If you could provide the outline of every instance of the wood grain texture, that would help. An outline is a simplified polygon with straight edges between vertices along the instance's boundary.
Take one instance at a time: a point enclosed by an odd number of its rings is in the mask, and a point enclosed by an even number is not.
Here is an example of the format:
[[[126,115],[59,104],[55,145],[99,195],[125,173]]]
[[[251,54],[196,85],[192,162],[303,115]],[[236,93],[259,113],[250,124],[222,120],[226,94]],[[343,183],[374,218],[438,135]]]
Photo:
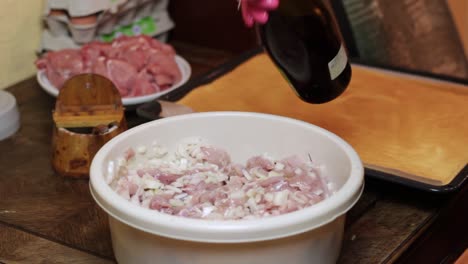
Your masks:
[[[215,111],[228,110],[261,112],[291,117],[309,122],[329,130],[347,140],[358,152],[366,166],[401,176],[436,185],[444,185],[450,182],[468,162],[468,153],[466,149],[468,142],[468,90],[466,86],[440,82],[361,67],[353,65],[353,75],[350,85],[343,95],[326,104],[314,105],[303,102],[294,93],[280,73],[264,53],[249,60],[232,71],[211,83],[196,89],[179,101],[197,111]]]
[[[80,133],[76,133],[64,128],[53,127],[53,131],[52,154],[53,166],[56,172],[64,177],[85,178],[89,178],[89,170],[92,160],[99,149],[106,143],[114,137],[123,132],[128,128],[124,118],[114,126],[110,126],[114,129],[104,132],[106,133],[92,132],[84,134]],[[108,129],[107,124],[103,128]]]
[[[53,117],[54,121],[58,127],[87,127],[101,125],[106,125],[115,122],[120,123],[123,118],[123,113],[124,109],[119,91],[110,80],[102,76],[95,74],[86,73],[74,76],[66,81],[60,90],[57,99]]]
[[[112,260],[101,258],[82,251],[77,250],[25,232],[2,224],[0,224],[0,263],[17,264],[29,263],[58,264],[109,264],[114,263]]]
[[[405,243],[401,242],[414,239],[419,230],[418,228],[422,222],[429,222],[433,216],[431,209],[420,208],[413,206],[412,210],[408,210],[408,201],[386,197],[386,198],[376,201],[375,205],[371,208],[361,217],[349,227],[345,235],[343,249],[339,263],[392,263],[391,259],[395,260],[404,249],[404,248],[395,251],[381,250],[385,248],[393,248],[406,247]],[[368,231],[373,229],[373,233]]]

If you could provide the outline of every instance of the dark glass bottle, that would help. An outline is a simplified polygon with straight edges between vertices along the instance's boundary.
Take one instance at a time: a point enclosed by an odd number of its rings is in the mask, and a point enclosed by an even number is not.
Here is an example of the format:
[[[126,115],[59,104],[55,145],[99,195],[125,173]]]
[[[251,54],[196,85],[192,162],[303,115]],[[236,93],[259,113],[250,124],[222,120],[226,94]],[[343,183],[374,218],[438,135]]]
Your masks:
[[[278,9],[271,12],[267,23],[258,27],[258,32],[261,42],[268,54],[301,99],[310,103],[324,103],[332,100],[339,96],[347,87],[351,78],[351,67],[335,21],[327,7],[319,0],[281,0]]]

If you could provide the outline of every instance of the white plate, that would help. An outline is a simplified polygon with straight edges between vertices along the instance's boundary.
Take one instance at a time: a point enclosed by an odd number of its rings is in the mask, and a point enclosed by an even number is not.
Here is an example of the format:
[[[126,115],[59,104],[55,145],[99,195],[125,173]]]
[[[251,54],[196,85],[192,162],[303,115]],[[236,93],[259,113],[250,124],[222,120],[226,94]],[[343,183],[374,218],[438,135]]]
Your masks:
[[[177,55],[176,54],[175,60],[181,72],[182,76],[181,80],[169,88],[163,91],[147,95],[134,97],[123,97],[122,100],[123,105],[126,106],[141,104],[158,98],[170,92],[175,90],[180,87],[188,81],[191,75],[191,68],[188,62],[183,58]],[[57,97],[59,93],[58,89],[50,83],[43,69],[37,72],[37,80],[44,91],[53,96]]]

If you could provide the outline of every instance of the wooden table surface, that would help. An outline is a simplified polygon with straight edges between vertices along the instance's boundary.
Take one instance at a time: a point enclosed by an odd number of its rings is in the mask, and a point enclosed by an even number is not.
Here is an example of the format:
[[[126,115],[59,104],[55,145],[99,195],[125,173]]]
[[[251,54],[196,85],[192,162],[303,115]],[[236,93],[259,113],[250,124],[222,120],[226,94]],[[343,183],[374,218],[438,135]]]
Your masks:
[[[114,259],[106,215],[95,203],[89,193],[88,180],[73,180],[57,176],[52,169],[50,160],[52,125],[51,111],[56,100],[41,90],[34,77],[6,89],[14,94],[18,102],[21,115],[21,129],[12,137],[0,142],[0,250],[0,262],[9,263],[114,263]],[[348,215],[342,252],[338,263],[450,263],[468,247],[468,187],[467,183],[457,192],[443,195],[427,193],[395,185],[366,178],[366,186],[363,196]],[[181,55],[188,59],[193,68],[193,77],[204,73],[230,58],[232,54],[221,52],[214,52],[178,43],[176,47]],[[131,127],[144,121],[129,111],[127,117]]]

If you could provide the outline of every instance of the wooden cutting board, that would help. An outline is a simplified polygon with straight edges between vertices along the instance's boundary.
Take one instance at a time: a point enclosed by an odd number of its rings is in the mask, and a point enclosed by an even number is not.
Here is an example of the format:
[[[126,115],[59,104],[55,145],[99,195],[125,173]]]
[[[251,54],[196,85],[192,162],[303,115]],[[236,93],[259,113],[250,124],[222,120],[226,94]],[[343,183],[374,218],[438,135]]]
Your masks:
[[[349,87],[337,100],[321,105],[313,105],[300,101],[265,54],[261,54],[250,59],[233,70],[207,85],[202,86],[192,91],[178,102],[192,108],[196,111],[220,111],[224,110],[262,112],[291,117],[306,121],[332,131],[350,143],[358,152],[366,167],[429,184],[441,186],[451,182],[455,177],[468,163],[468,87],[462,85],[353,65],[353,76]]]

